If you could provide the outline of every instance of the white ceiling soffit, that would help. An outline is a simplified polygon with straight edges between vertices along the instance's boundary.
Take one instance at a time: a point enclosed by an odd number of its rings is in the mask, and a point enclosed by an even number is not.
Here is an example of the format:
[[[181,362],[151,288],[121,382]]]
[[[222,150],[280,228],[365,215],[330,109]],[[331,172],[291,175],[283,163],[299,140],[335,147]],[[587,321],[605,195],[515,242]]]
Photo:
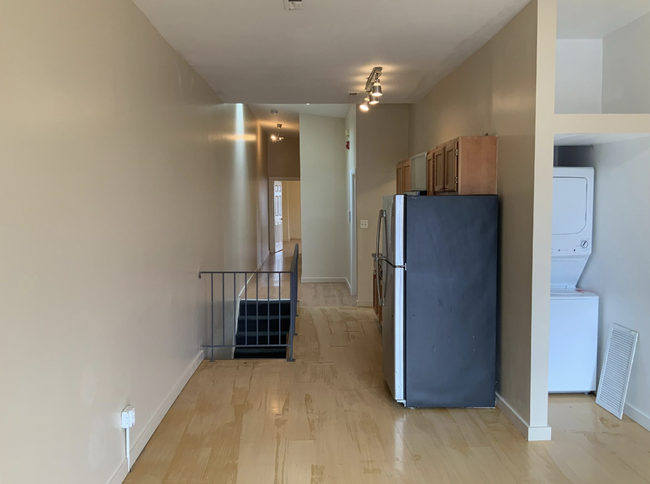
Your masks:
[[[555,135],[555,146],[591,146],[609,143],[632,140],[644,138],[650,138],[650,134],[646,133],[592,133],[590,134],[561,134]]]
[[[300,113],[341,118],[347,117],[351,104],[313,104],[309,105],[289,104],[251,104],[250,107],[258,121],[265,130],[270,133],[276,132],[278,122],[283,125],[282,132],[289,136],[296,135],[299,131],[299,117]],[[273,109],[277,111],[277,115],[272,113]]]
[[[613,32],[627,25],[650,12],[650,0],[558,0],[558,39],[601,39]]]
[[[513,18],[530,0],[304,0],[302,10],[286,11],[282,0],[133,0],[163,36],[197,71],[214,89],[224,102],[263,103],[348,103],[348,90],[363,91],[366,78],[374,66],[383,66],[384,102],[396,103],[418,102],[442,78],[471,55]]]

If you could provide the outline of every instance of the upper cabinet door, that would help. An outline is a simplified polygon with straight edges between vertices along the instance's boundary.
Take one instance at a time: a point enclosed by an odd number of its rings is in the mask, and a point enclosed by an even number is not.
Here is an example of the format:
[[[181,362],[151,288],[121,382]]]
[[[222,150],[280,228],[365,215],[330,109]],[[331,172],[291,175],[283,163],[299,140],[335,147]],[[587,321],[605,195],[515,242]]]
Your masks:
[[[458,192],[458,141],[455,140],[445,145],[444,149],[445,153],[445,166],[444,189],[445,192]]]
[[[402,179],[403,177],[403,192],[411,191],[411,163],[410,159],[404,161],[403,164]]]
[[[432,150],[427,153],[427,195],[435,195],[435,183],[434,160],[434,154],[435,150]]]
[[[396,173],[396,194],[399,195],[403,194],[403,166],[404,162],[402,161],[397,164]]]
[[[444,147],[439,147],[433,151],[434,177],[434,192],[441,192],[445,191],[445,152]]]

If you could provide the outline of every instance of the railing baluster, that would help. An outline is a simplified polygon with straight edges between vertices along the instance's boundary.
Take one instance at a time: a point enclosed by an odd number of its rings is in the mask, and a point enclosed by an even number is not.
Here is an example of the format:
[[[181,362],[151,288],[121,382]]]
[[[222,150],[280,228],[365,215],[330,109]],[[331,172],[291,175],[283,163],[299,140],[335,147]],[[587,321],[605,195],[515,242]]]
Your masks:
[[[271,272],[267,273],[267,342],[270,346],[271,343],[270,334],[270,279],[270,273]]]
[[[282,274],[279,274],[278,277],[279,284],[278,305],[278,344],[282,344],[281,337],[281,328],[282,320],[281,318],[282,310],[281,303],[282,305],[282,300],[281,296],[282,296],[281,286]]]
[[[237,342],[236,340],[237,326],[237,299],[236,286],[237,272],[233,273],[233,304],[234,306],[233,311],[234,333],[234,343],[236,346]]]
[[[260,273],[256,272],[256,308],[255,312],[256,318],[256,338],[258,346],[260,344],[259,329],[259,274]]]
[[[248,313],[248,302],[247,295],[248,291],[247,290],[248,282],[247,277],[247,273],[244,274],[245,286],[245,320],[244,324],[245,330],[245,343],[247,347],[248,345],[248,317],[247,319]]]
[[[211,307],[210,305],[211,311],[211,362],[214,362],[214,289],[213,274],[210,274],[211,278]]]
[[[222,345],[225,345],[225,311],[225,273],[222,273],[222,327]]]

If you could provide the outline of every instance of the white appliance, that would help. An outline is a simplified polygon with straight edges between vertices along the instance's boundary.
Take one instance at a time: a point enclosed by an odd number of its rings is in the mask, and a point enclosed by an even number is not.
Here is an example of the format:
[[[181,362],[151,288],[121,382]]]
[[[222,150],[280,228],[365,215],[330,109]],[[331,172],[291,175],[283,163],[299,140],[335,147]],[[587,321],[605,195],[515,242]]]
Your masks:
[[[418,192],[427,191],[427,151],[414,156],[410,158],[411,163],[410,174],[411,174],[410,191],[416,191]]]
[[[596,390],[598,334],[598,315],[599,297],[592,293],[576,287],[592,252],[594,173],[593,168],[579,168],[555,167],[553,182],[552,259],[549,376],[549,393],[588,393]]]

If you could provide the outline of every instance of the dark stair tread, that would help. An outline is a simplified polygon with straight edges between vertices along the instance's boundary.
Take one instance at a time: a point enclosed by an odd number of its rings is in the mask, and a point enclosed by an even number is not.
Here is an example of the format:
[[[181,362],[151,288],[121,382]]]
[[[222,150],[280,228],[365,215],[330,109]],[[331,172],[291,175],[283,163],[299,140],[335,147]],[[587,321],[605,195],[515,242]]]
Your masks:
[[[267,347],[261,346],[254,348],[236,348],[234,356],[235,359],[286,359],[286,347]]]

